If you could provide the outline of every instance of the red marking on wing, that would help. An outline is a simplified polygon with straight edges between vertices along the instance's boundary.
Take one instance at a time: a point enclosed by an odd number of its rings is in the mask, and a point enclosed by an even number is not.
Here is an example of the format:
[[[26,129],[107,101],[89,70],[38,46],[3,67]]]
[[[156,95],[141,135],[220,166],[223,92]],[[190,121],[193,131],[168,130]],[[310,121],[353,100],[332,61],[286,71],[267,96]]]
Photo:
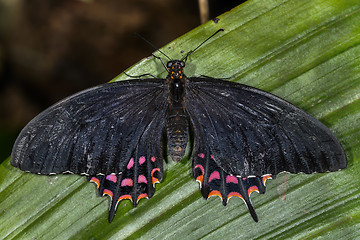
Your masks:
[[[121,185],[122,187],[127,186],[133,186],[133,180],[129,178],[126,178],[122,180]]]
[[[243,201],[244,199],[240,193],[236,192],[230,192],[228,195],[227,200],[228,202],[230,198],[236,196],[234,197],[238,197],[242,199]]]
[[[152,162],[155,162],[156,161],[156,157],[152,156],[151,159]]]
[[[113,196],[113,192],[107,189],[104,189],[103,194],[103,196],[106,195],[110,196],[111,200]]]
[[[201,158],[204,158],[205,157],[204,153],[201,153],[197,155]]]
[[[160,183],[159,182],[158,178],[157,178],[153,176],[156,171],[159,171],[160,173],[160,169],[158,168],[154,168],[154,170],[153,168],[151,172],[152,182],[152,183],[154,187],[156,183]]]
[[[201,165],[199,164],[195,166],[195,170],[196,168],[200,168],[200,169],[202,173],[203,176],[204,174],[205,170],[204,172],[204,167]]]
[[[211,173],[209,178],[208,182],[210,182],[215,179],[220,179],[220,175],[218,171],[215,171]]]
[[[220,191],[216,190],[211,191],[208,195],[208,198],[212,196],[218,196],[222,199],[223,199],[221,194]]]
[[[119,197],[118,202],[125,199],[129,199],[129,200],[133,201],[132,196],[127,194],[125,195],[123,195]]]
[[[197,177],[196,176],[196,181],[199,182],[200,186],[200,188],[202,188],[203,182],[203,177],[205,170],[204,172],[204,167],[201,165],[199,164],[195,166],[195,170],[197,168],[199,168],[202,174]]]
[[[117,176],[114,174],[109,174],[111,175],[107,175],[106,178],[106,179],[115,183],[117,182]]]
[[[265,175],[262,177],[262,182],[265,187],[265,184],[268,179],[272,179],[272,176],[269,174]]]
[[[199,175],[196,179],[196,181],[200,183],[200,188],[202,188],[203,176],[204,175]]]
[[[98,189],[100,186],[100,182],[98,178],[94,177],[92,177],[90,181],[91,182],[95,183],[97,186]]]
[[[248,190],[248,195],[250,198],[250,194],[255,191],[259,193],[259,190],[257,186],[251,186]]]
[[[134,158],[131,158],[129,161],[128,166],[127,164],[127,169],[131,169],[133,167],[134,163]]]
[[[148,197],[147,193],[143,193],[139,195],[137,199],[137,201],[138,203],[140,199],[144,198],[148,198]]]
[[[138,183],[146,183],[147,185],[147,180],[145,176],[143,175],[139,175],[138,178]]]
[[[139,164],[142,165],[145,161],[146,160],[144,156],[141,156],[139,159]]]
[[[226,183],[231,183],[238,184],[239,183],[237,177],[231,175],[227,175],[226,178]]]

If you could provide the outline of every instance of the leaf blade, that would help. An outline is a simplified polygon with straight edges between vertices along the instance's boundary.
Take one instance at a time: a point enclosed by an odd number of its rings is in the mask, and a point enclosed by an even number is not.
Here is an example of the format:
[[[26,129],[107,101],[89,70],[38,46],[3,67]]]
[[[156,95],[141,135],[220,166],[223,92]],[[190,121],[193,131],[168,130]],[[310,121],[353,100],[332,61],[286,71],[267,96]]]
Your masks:
[[[184,161],[178,164],[168,164],[164,181],[157,185],[154,197],[148,201],[142,200],[137,208],[133,209],[128,201],[120,203],[117,215],[111,224],[107,223],[108,199],[97,198],[93,187],[80,177],[67,175],[55,177],[36,176],[13,169],[8,160],[0,164],[0,237],[10,239],[26,237],[43,239],[56,238],[100,238],[127,239],[146,238],[181,239],[247,238],[306,239],[331,236],[344,239],[360,237],[358,232],[360,213],[359,201],[360,197],[359,185],[360,133],[359,67],[360,37],[360,4],[355,1],[283,1],[250,1],[221,16],[218,24],[210,22],[194,30],[162,48],[168,52],[171,47],[172,55],[179,56],[181,50],[187,51],[192,49],[205,38],[221,27],[225,29],[224,34],[214,39],[190,56],[186,70],[189,76],[202,74],[217,77],[235,76],[233,80],[270,91],[301,107],[322,121],[333,130],[344,146],[349,159],[348,169],[334,173],[309,175],[282,175],[268,184],[266,195],[253,195],[252,199],[260,219],[259,224],[252,222],[243,203],[233,198],[225,209],[217,198],[212,198],[207,201],[202,199],[197,184],[192,179],[190,172],[191,163]],[[132,76],[149,72],[156,74],[166,73],[153,59],[145,59],[126,72]],[[277,186],[286,183],[286,201],[282,201],[283,193]],[[125,75],[121,75],[114,80],[124,79]]]

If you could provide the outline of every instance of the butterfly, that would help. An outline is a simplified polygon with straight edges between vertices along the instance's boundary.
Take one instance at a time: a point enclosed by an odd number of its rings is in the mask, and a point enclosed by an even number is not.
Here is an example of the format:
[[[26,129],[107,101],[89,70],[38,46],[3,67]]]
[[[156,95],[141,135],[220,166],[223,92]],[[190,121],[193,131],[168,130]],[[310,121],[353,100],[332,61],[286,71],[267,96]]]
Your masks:
[[[345,153],[340,143],[331,131],[315,118],[285,100],[264,91],[248,86],[221,79],[203,76],[199,77],[187,77],[184,73],[186,58],[204,43],[224,29],[220,29],[180,60],[169,60],[166,64],[158,56],[168,73],[166,78],[140,78],[103,84],[83,91],[64,99],[45,110],[28,123],[20,133],[13,147],[11,158],[12,165],[28,172],[47,175],[51,174],[68,173],[86,175],[89,181],[96,183],[100,195],[107,195],[111,197],[109,216],[109,223],[113,220],[119,202],[124,199],[130,199],[135,207],[141,198],[151,198],[155,191],[155,185],[163,179],[163,162],[167,154],[177,163],[184,157],[188,141],[191,140],[192,174],[199,183],[203,197],[219,196],[225,206],[231,197],[239,197],[244,201],[253,219],[257,222],[258,218],[250,199],[251,192],[265,193],[265,181],[282,172],[299,173],[308,173],[335,171],[346,167],[347,161]]]

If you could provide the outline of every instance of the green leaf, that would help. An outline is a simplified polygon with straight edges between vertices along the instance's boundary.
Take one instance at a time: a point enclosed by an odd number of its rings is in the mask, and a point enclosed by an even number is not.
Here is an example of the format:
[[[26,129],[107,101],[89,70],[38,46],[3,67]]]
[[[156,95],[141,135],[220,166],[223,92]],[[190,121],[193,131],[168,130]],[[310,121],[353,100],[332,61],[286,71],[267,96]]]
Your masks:
[[[95,186],[87,183],[84,177],[71,175],[41,176],[22,172],[10,166],[9,159],[0,164],[0,239],[200,239],[271,239],[330,239],[354,239],[360,236],[360,130],[360,1],[334,0],[252,0],[220,16],[218,24],[212,21],[193,30],[161,49],[172,58],[181,58],[184,53],[193,49],[207,37],[220,28],[226,30],[212,39],[190,56],[185,70],[188,76],[203,75],[226,78],[263,89],[284,98],[312,114],[328,126],[343,144],[349,160],[347,169],[333,173],[305,175],[280,174],[276,179],[267,182],[267,193],[263,195],[252,194],[252,200],[259,216],[259,224],[253,221],[241,200],[232,197],[227,207],[223,207],[219,198],[202,199],[197,183],[191,177],[191,162],[185,159],[179,163],[168,162],[164,181],[157,185],[154,197],[148,200],[141,200],[137,208],[132,208],[130,201],[122,201],[113,222],[109,224],[107,220],[109,200],[96,196]],[[160,62],[152,57],[141,61],[126,72],[132,75],[147,73],[164,76],[165,72]],[[126,75],[121,74],[115,80],[127,79]]]

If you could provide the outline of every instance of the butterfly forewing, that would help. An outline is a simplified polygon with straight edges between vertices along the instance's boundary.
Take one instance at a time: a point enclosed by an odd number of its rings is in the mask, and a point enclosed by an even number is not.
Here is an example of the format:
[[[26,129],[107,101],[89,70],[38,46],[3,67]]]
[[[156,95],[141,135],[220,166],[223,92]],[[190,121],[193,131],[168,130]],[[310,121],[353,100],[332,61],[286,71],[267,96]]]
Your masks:
[[[190,78],[186,90],[186,109],[190,117],[195,134],[195,145],[206,143],[209,147],[210,151],[219,167],[227,173],[242,177],[255,176],[262,176],[268,174],[275,175],[280,172],[285,171],[296,173],[302,172],[307,173],[318,172],[335,171],[346,167],[346,157],[343,149],[339,142],[327,127],[314,118],[298,108],[282,99],[273,95],[251,87],[218,79],[208,78]]]
[[[13,148],[11,163],[23,170],[35,173],[45,174],[67,172],[90,175],[118,173],[124,169],[132,157],[140,150],[149,155],[154,154],[160,154],[161,142],[161,134],[167,109],[167,93],[164,86],[164,80],[158,79],[144,79],[118,82],[101,85],[76,94],[52,106],[33,119],[22,131],[18,137]]]

